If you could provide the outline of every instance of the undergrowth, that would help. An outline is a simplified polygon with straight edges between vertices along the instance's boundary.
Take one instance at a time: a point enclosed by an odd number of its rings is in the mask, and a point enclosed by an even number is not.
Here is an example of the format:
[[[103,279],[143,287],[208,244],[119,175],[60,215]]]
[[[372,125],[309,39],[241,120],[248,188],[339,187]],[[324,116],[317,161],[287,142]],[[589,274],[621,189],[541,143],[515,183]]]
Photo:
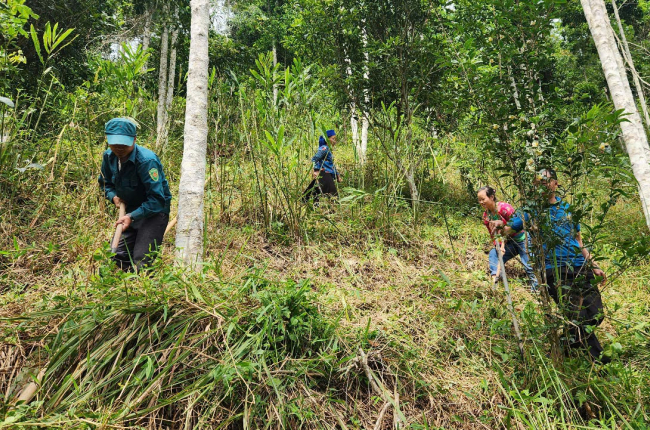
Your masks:
[[[3,195],[0,244],[0,427],[7,428],[341,428],[630,428],[647,429],[650,397],[648,267],[643,261],[608,282],[602,290],[608,318],[597,331],[614,363],[604,366],[594,364],[579,350],[557,364],[548,359],[547,328],[537,298],[527,292],[525,277],[517,262],[509,263],[516,311],[524,332],[526,356],[520,357],[502,292],[491,290],[485,269],[489,244],[480,213],[456,179],[447,181],[440,195],[414,209],[406,196],[377,188],[364,191],[352,184],[341,190],[341,201],[325,200],[318,206],[300,205],[300,236],[277,216],[267,229],[246,206],[237,208],[246,191],[227,181],[208,186],[208,194],[233,197],[206,199],[205,265],[201,274],[190,275],[173,266],[172,234],[167,236],[164,253],[148,276],[121,274],[110,264],[107,243],[115,213],[101,198],[92,178],[87,181],[48,181],[49,172],[26,171],[20,181],[2,183]],[[612,210],[613,227],[607,231],[598,251],[611,257],[602,264],[612,272],[620,255],[618,243],[636,236],[644,227],[636,201],[620,201]],[[16,404],[18,393],[42,372],[41,387],[30,404]]]

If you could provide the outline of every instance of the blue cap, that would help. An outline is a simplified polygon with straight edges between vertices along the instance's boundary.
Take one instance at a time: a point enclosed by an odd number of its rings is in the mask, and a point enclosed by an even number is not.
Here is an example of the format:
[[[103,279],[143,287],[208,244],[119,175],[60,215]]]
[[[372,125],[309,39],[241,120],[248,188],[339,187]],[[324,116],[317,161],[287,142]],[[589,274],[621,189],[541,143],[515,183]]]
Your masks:
[[[136,134],[136,124],[131,120],[127,118],[113,118],[105,124],[105,132],[109,145],[118,145],[133,146]]]
[[[328,138],[336,135],[335,131],[333,130],[328,130],[327,129],[326,134]]]

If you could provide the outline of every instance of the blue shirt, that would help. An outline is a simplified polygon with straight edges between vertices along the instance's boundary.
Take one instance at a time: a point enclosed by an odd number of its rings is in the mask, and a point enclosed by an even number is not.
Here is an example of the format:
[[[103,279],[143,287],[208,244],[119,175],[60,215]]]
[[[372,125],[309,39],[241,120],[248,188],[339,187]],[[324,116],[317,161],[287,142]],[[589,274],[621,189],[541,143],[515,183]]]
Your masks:
[[[558,267],[581,267],[585,262],[584,256],[582,255],[581,248],[575,236],[580,232],[580,225],[572,222],[569,210],[569,204],[557,197],[557,203],[551,204],[544,216],[536,216],[536,221],[543,231],[549,231],[549,237],[545,238],[543,245],[545,260],[545,269],[551,269]],[[521,231],[523,228],[523,222],[520,216],[516,216],[512,222],[512,228],[516,231]],[[524,218],[528,223],[531,218],[530,214],[525,213]]]
[[[314,164],[314,170],[322,170],[335,176],[338,176],[338,173],[334,165],[332,152],[326,144],[320,146],[318,150],[312,159],[312,161]]]
[[[123,163],[120,171],[117,156],[109,149],[104,152],[100,174],[98,181],[104,192],[106,198],[111,201],[117,196],[126,203],[126,212],[130,214],[134,221],[147,218],[157,213],[169,213],[172,196],[159,158],[150,150],[135,144],[135,146],[127,161]]]

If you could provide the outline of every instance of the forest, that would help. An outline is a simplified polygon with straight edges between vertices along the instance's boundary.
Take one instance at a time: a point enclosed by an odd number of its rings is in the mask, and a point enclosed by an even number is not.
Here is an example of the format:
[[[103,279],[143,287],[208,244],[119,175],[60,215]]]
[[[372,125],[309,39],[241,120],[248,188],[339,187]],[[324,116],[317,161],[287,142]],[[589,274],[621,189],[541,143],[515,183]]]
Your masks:
[[[0,0],[0,429],[569,429],[650,429],[650,113],[650,0]]]

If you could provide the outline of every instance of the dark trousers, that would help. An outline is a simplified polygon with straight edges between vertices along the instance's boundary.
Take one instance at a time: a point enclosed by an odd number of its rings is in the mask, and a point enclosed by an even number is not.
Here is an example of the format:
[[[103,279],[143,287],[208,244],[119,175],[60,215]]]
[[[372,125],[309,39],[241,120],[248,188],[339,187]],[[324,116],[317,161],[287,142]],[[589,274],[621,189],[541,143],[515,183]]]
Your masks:
[[[598,359],[603,349],[598,339],[594,333],[588,333],[585,327],[590,326],[596,327],[602,323],[604,316],[602,299],[597,285],[591,285],[594,278],[592,271],[588,268],[574,267],[576,268],[559,267],[558,272],[560,279],[556,279],[556,269],[546,269],[546,275],[549,294],[558,305],[565,316],[571,323],[568,342],[570,347],[578,347],[582,346],[588,349],[593,358]]]
[[[132,222],[129,228],[123,232],[116,254],[113,258],[119,268],[125,271],[139,270],[153,262],[157,252],[162,243],[163,238],[169,219],[169,215],[164,213],[159,213],[147,218]]]
[[[334,176],[328,172],[321,171],[318,179],[312,180],[311,182],[305,191],[303,197],[303,201],[307,202],[308,200],[312,199],[316,202],[318,201],[321,195],[325,195],[338,196],[338,190],[336,185]]]

